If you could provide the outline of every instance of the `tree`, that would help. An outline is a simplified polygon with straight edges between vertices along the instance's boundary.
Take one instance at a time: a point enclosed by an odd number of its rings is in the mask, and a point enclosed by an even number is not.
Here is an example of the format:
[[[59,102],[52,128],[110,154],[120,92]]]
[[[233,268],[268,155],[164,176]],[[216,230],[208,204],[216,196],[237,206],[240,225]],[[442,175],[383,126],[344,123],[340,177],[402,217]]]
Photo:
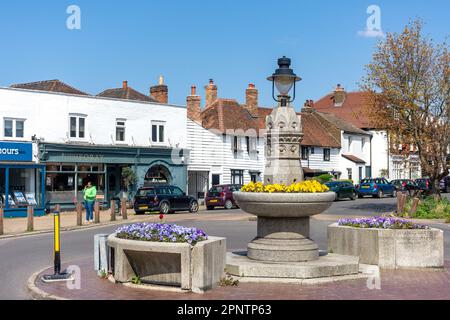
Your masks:
[[[366,66],[367,74],[364,78],[361,86],[363,91],[367,92],[366,99],[367,112],[371,121],[375,126],[386,129],[390,137],[392,153],[408,157],[412,152],[416,152],[419,157],[423,175],[428,175],[432,182],[432,193],[440,195],[439,181],[449,174],[447,159],[450,143],[450,56],[446,42],[437,45],[430,39],[422,34],[423,24],[421,20],[417,19],[404,28],[403,33],[388,33],[385,40],[380,41],[371,63]]]
[[[137,183],[137,176],[135,172],[132,168],[128,167],[126,167],[122,169],[122,179],[127,190],[128,191],[129,191],[131,187]]]

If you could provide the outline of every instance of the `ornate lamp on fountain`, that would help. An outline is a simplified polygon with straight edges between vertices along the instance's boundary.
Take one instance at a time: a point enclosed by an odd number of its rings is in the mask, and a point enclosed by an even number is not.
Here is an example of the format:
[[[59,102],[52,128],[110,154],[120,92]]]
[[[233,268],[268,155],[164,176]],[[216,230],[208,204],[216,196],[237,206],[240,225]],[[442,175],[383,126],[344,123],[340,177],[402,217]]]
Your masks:
[[[319,259],[318,245],[310,239],[310,216],[320,214],[331,206],[336,196],[333,192],[317,193],[265,193],[235,192],[234,197],[241,209],[258,217],[258,235],[248,246],[247,256],[252,260],[264,262],[304,262]],[[290,67],[291,59],[284,57],[278,60],[279,69],[267,79],[273,82],[273,92],[276,86],[279,92],[278,99],[273,95],[278,104],[266,121],[267,132],[266,137],[266,164],[264,182],[268,184],[282,184],[286,186],[304,181],[303,171],[301,164],[301,143],[303,136],[301,118],[290,104],[295,100],[295,84],[302,79],[296,75]],[[288,94],[294,87],[293,100]]]

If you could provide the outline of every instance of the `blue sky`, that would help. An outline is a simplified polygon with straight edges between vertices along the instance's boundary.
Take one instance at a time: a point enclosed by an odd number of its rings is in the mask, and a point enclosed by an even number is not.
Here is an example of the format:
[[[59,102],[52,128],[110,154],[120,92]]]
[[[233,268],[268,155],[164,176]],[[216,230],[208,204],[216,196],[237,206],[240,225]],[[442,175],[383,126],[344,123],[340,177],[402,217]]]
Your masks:
[[[285,55],[292,59],[294,71],[304,79],[297,88],[296,108],[300,107],[306,99],[317,99],[330,92],[339,82],[348,90],[355,90],[379,38],[362,37],[358,32],[364,30],[369,16],[366,12],[368,6],[374,4],[381,8],[381,27],[384,32],[400,32],[410,18],[419,17],[426,22],[425,30],[431,37],[440,42],[450,35],[450,0],[416,1],[343,0],[339,1],[301,1],[225,0],[221,1],[129,0],[125,1],[107,0],[50,0],[30,1],[0,1],[0,29],[2,48],[0,52],[0,86],[8,86],[12,84],[57,78],[91,94],[96,94],[108,88],[120,87],[123,80],[128,80],[130,86],[146,94],[150,86],[156,84],[159,74],[163,74],[170,88],[170,103],[183,105],[193,83],[204,98],[204,87],[212,77],[219,88],[219,96],[237,99],[244,103],[245,91],[249,83],[254,83],[260,91],[260,105],[272,106],[271,85],[266,79],[275,69],[277,57]],[[66,27],[67,7],[74,4],[81,8],[81,30],[70,30]]]

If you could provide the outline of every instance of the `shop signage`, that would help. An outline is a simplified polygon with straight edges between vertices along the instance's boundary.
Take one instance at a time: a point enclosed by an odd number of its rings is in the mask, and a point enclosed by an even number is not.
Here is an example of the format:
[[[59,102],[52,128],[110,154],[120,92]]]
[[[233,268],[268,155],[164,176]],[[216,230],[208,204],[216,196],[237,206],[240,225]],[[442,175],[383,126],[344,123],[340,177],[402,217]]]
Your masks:
[[[0,162],[5,161],[28,162],[33,161],[32,143],[24,143],[4,142],[0,142]]]

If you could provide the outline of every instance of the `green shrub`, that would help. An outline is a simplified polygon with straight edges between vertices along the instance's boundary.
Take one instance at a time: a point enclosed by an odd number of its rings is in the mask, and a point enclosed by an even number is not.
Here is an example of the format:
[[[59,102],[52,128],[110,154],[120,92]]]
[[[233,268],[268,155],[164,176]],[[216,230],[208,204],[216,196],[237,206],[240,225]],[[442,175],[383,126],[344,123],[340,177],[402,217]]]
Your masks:
[[[443,219],[450,220],[450,201],[444,198],[440,200],[436,200],[435,198],[431,197],[426,197],[425,199],[421,200],[417,208],[417,212],[413,214],[413,218],[426,219]],[[405,211],[410,213],[412,205],[412,199],[407,201],[405,207]]]
[[[318,178],[325,182],[327,182],[331,181],[334,177],[333,175],[329,174],[324,174],[319,176],[318,177]]]

